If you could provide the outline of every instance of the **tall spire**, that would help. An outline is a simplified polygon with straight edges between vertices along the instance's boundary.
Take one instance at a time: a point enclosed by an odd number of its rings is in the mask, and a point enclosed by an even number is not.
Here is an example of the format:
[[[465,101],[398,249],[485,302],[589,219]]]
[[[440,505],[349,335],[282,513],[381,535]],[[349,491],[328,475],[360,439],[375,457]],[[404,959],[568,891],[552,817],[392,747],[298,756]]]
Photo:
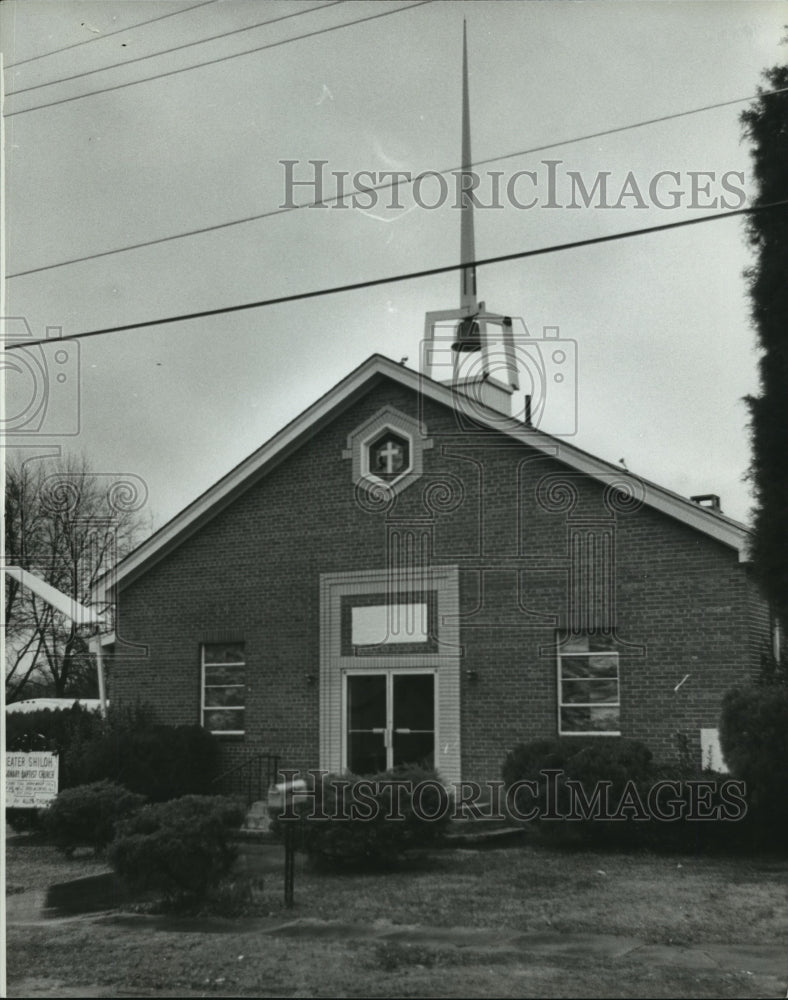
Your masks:
[[[512,414],[512,397],[519,389],[519,383],[511,317],[488,313],[485,303],[477,300],[473,205],[474,175],[472,171],[467,42],[467,27],[463,21],[462,113],[462,160],[459,172],[460,245],[460,308],[426,312],[421,369],[426,376],[442,381],[454,390],[458,411],[473,419],[474,408],[479,405],[510,418]]]
[[[461,263],[470,265],[463,268],[460,273],[460,308],[468,308],[475,312],[477,308],[476,291],[476,269],[472,262],[475,260],[475,250],[473,204],[471,198],[465,192],[470,188],[472,159],[471,152],[467,46],[467,30],[465,20],[463,26],[462,112],[462,155],[460,184],[461,188],[461,241],[460,254]]]

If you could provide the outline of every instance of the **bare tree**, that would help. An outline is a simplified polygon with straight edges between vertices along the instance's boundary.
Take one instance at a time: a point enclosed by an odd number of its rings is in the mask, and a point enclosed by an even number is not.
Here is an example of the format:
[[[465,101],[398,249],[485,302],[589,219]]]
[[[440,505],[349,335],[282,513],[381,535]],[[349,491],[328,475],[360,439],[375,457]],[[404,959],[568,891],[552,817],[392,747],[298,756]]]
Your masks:
[[[30,571],[82,604],[89,603],[92,584],[142,539],[149,529],[149,519],[141,512],[147,495],[143,481],[136,476],[95,473],[83,455],[56,459],[18,458],[7,465],[5,488],[5,562]],[[89,658],[87,632],[8,575],[6,585],[6,700],[17,700],[27,688],[58,695],[94,693],[95,675]]]

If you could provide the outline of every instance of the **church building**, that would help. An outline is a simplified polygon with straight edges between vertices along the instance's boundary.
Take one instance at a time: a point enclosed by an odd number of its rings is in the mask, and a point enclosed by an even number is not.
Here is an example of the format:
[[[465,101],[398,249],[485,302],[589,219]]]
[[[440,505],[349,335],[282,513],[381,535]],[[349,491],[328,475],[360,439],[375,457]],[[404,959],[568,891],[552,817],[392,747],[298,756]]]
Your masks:
[[[462,208],[460,308],[428,314],[418,370],[374,354],[122,561],[96,594],[116,607],[116,643],[109,692],[113,704],[149,703],[163,723],[202,725],[220,738],[226,768],[269,750],[288,768],[371,773],[412,762],[436,768],[445,781],[498,779],[506,752],[517,743],[543,737],[644,740],[659,759],[675,759],[684,746],[699,764],[713,757],[722,696],[728,689],[754,679],[770,642],[770,613],[747,571],[748,529],[723,514],[716,496],[685,498],[588,454],[565,440],[575,416],[574,346],[552,327],[535,337],[509,316],[492,313],[477,297],[471,205]],[[466,75],[464,71],[463,165],[471,165]],[[530,394],[521,393],[520,381],[527,372]]]

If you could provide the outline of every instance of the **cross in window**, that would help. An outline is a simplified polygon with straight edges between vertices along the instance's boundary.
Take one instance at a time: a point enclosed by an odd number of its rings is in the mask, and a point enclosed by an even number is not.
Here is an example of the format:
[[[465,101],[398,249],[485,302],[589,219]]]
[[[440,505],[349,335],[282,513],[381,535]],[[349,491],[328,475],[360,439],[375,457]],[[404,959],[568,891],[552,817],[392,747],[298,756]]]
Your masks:
[[[389,441],[378,453],[378,464],[381,465],[385,462],[385,474],[393,474],[401,466],[402,448]],[[395,467],[395,460],[397,464]]]

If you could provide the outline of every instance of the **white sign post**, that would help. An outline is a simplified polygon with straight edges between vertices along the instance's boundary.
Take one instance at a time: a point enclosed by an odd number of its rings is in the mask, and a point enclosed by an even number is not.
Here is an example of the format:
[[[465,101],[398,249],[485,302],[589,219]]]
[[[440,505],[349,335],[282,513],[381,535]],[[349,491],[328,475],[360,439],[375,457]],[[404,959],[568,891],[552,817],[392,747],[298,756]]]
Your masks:
[[[9,808],[40,808],[48,805],[58,795],[58,775],[59,759],[57,754],[52,752],[6,752],[5,805]]]

